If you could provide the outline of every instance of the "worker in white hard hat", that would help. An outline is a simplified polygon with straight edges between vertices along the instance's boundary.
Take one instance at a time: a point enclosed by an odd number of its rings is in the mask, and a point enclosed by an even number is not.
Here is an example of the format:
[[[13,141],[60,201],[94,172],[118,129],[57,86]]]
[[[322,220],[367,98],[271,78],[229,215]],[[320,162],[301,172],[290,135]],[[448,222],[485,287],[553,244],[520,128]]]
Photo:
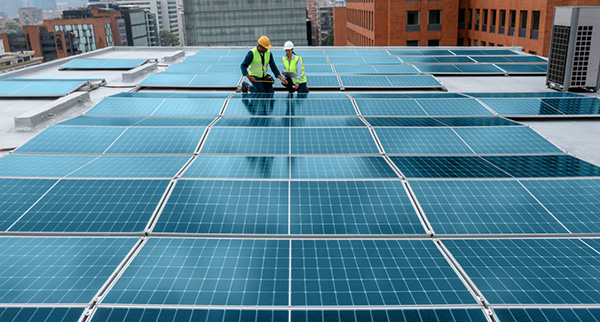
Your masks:
[[[271,48],[270,39],[266,36],[261,36],[256,43],[258,43],[256,47],[250,50],[241,64],[241,71],[243,76],[246,76],[251,83],[251,86],[245,82],[242,83],[242,91],[246,92],[267,93],[275,93],[272,86],[273,80],[268,73],[268,68],[270,67],[275,76],[280,79],[284,86],[288,83],[280,73],[273,58],[272,54],[269,49]]]
[[[282,59],[285,71],[283,73],[288,83],[287,87],[290,93],[296,91],[301,94],[308,93],[307,80],[305,75],[305,71],[302,58],[294,53],[294,45],[291,41],[287,41],[284,45],[284,49],[287,54]]]

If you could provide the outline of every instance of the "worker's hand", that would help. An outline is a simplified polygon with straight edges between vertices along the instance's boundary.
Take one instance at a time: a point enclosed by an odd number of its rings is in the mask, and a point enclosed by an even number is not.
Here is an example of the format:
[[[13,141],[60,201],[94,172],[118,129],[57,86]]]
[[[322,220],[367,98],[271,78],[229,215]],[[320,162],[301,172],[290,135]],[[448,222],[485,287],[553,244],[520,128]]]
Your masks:
[[[295,87],[295,90],[298,90],[299,86],[299,83],[296,83],[294,87]]]
[[[256,81],[255,77],[251,76],[247,76],[248,80],[252,83],[255,83]]]
[[[286,79],[282,77],[279,77],[281,81],[281,82],[283,85],[287,85],[287,83],[288,83]]]

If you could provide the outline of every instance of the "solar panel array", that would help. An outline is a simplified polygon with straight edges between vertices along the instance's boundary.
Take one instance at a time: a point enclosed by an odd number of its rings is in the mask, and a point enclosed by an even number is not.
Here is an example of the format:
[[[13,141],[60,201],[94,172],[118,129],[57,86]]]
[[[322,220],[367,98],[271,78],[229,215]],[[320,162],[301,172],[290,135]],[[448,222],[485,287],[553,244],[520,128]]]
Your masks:
[[[0,78],[0,98],[13,98],[48,97],[60,97],[71,93],[77,90],[85,84],[88,80],[64,79],[37,79],[15,78]]]
[[[60,67],[61,70],[127,70],[135,68],[143,64],[148,60],[144,59],[73,59]]]
[[[600,168],[563,152],[530,128],[500,116],[481,102],[493,94],[312,93],[302,97],[283,94],[257,95],[226,93],[138,93],[113,94],[81,116],[50,127],[9,155],[0,159],[0,246],[0,318],[10,321],[43,320],[77,321],[83,315],[90,321],[491,321],[534,320],[545,317],[600,319],[600,205]],[[579,100],[585,97],[551,97],[547,94],[521,93],[518,99]]]

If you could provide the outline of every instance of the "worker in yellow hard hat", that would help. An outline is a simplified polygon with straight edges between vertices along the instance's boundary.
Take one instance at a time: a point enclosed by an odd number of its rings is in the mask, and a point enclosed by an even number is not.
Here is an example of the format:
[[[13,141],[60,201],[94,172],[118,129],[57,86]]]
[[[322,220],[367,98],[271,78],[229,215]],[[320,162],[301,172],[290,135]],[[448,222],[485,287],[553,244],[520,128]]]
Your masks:
[[[249,91],[259,93],[275,93],[272,86],[273,82],[271,77],[268,73],[268,68],[270,67],[275,76],[280,79],[283,85],[287,84],[286,80],[280,73],[273,58],[273,56],[269,49],[271,48],[270,39],[266,36],[261,36],[256,47],[250,50],[241,64],[242,75],[247,77],[251,84],[251,86],[245,82],[242,83],[242,91],[245,92]]]
[[[307,79],[305,75],[305,71],[302,58],[294,53],[294,45],[291,41],[287,41],[284,45],[284,49],[286,54],[282,59],[285,71],[283,73],[285,77],[288,82],[287,87],[290,93],[296,91],[300,94],[304,94],[308,93],[307,83]]]

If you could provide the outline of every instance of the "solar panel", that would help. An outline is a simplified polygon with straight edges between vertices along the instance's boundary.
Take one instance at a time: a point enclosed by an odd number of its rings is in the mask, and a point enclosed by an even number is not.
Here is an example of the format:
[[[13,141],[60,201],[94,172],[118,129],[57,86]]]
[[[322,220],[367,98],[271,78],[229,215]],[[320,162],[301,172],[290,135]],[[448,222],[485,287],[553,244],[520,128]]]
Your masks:
[[[303,63],[305,66],[306,69],[307,67],[307,65],[312,65],[329,64],[326,57],[315,57],[317,56],[312,57],[308,56],[309,57],[301,56],[303,61]],[[280,61],[277,62],[281,62],[281,59]]]
[[[296,155],[311,154],[380,154],[377,146],[370,132],[367,128],[291,128],[291,153]]]
[[[218,63],[221,57],[220,56],[189,56],[184,59],[181,63],[182,64],[214,64]]]
[[[548,60],[545,59],[541,57],[535,56],[507,56],[506,58],[513,62],[526,63],[548,63]]]
[[[556,109],[565,114],[570,115],[596,115],[600,114],[600,99],[596,98],[542,98],[541,101],[546,104]]]
[[[0,320],[4,322],[32,321],[45,322],[59,321],[62,322],[78,322],[85,309],[83,308],[72,308],[50,307],[10,307],[8,308],[0,308]]]
[[[99,307],[90,322],[113,321],[150,322],[188,321],[205,322],[224,321],[222,322],[245,321],[276,322],[288,322],[288,310],[283,310],[279,311],[273,310],[241,310],[229,309],[225,310],[213,309],[196,309],[144,308],[109,308]]]
[[[310,77],[308,77],[308,86],[311,88],[339,88],[340,86],[337,76],[331,75],[332,76],[321,75],[315,76],[317,75],[310,75]]]
[[[474,304],[475,300],[439,251],[432,242],[417,240],[292,240],[292,305],[312,305],[325,306],[404,305],[469,304]]]
[[[409,65],[400,64],[396,65],[375,65],[373,66],[379,74],[380,73],[414,73],[418,72],[414,67],[414,66]]]
[[[600,258],[597,253],[579,240],[561,239],[499,239],[495,240],[447,240],[443,242],[470,278],[491,304],[587,304],[598,303],[600,296]]]
[[[190,158],[189,156],[148,155],[124,156],[126,155],[103,155],[93,161],[82,168],[69,175],[69,177],[84,178],[173,178]]]
[[[401,50],[388,50],[389,53],[393,56],[419,56],[423,55],[417,50],[414,50],[405,49]]]
[[[353,65],[366,64],[365,60],[361,57],[330,57],[332,56],[328,57],[330,63],[335,65],[336,64],[348,64]]]
[[[497,66],[510,74],[545,74],[545,71],[537,67],[533,64],[498,64]]]
[[[239,128],[212,128],[209,133],[201,149],[201,153],[206,154],[289,154],[289,129],[285,128],[269,128],[247,127],[241,127]]]
[[[430,65],[419,65],[415,67],[420,71],[424,73],[439,74],[449,73],[450,74],[462,74],[462,71],[455,66],[456,65],[446,64],[434,64]]]
[[[228,116],[285,116],[290,114],[291,105],[288,99],[264,99],[248,98],[250,99],[234,100],[229,100],[229,101],[223,115]]]
[[[362,56],[363,60],[368,64],[401,64],[401,62],[397,57],[385,56]]]
[[[401,60],[405,63],[418,63],[416,64],[423,63],[435,63],[433,64],[440,62],[433,56],[410,56],[408,57],[402,57]]]
[[[291,167],[291,178],[306,179],[348,179],[371,178],[377,179],[384,178],[399,178],[392,169],[382,157],[360,157],[338,156],[317,156],[315,157],[293,157],[290,159]]]
[[[445,125],[443,123],[439,122],[432,118],[428,117],[365,117],[365,119],[371,126],[378,127],[442,127]]]
[[[485,98],[480,100],[493,110],[500,115],[553,115],[562,114],[562,113],[537,99],[529,98],[512,98],[508,99],[496,98]]]
[[[150,154],[155,153],[184,153],[189,154],[194,153],[205,131],[206,127],[154,127],[152,128],[129,128],[123,134],[107,151],[107,153],[146,153]]]
[[[21,218],[11,225],[8,231],[49,232],[142,232],[150,219],[168,185],[169,180],[61,180]]]
[[[523,184],[551,213],[573,233],[596,233],[600,232],[600,219],[598,216],[600,209],[600,196],[597,195],[600,188],[600,180],[594,179],[592,180],[544,180],[522,181]]]
[[[461,72],[462,72],[466,74],[479,74],[477,73],[486,74],[501,74],[504,72],[495,66],[491,64],[458,64],[453,66],[457,67]]]
[[[333,321],[356,322],[424,322],[428,321],[463,322],[483,322],[487,321],[482,311],[478,309],[414,309],[392,310],[358,310],[354,311],[350,310],[320,310],[301,311],[295,310],[291,312],[291,322],[328,322]]]
[[[90,162],[96,157],[92,156],[74,156],[52,155],[26,155],[12,154],[0,158],[0,177],[4,176],[11,177],[63,177]]]
[[[140,86],[153,87],[184,87],[189,85],[196,75],[170,74],[151,74],[138,84]]]
[[[201,49],[194,55],[197,56],[224,56],[229,54],[230,50],[228,49]]]
[[[504,154],[519,153],[528,154],[545,153],[549,154],[554,153],[562,153],[562,151],[528,127],[509,126],[511,127],[483,127],[455,128],[455,130],[462,139],[478,154]]]
[[[60,123],[57,125],[64,126],[109,126],[126,127],[131,126],[145,119],[145,117],[132,117],[110,116],[90,116],[83,115],[74,118]]]
[[[288,306],[289,240],[197,239],[150,238],[146,244],[104,299],[103,303],[150,304],[213,305]],[[185,270],[179,269],[183,263],[187,266]]]
[[[19,152],[56,153],[102,153],[120,136],[124,129],[119,127],[100,127],[54,126],[48,128],[16,150]]]
[[[290,101],[290,115],[295,116],[356,116],[357,114],[351,99],[330,99],[310,100],[296,99]]]
[[[453,49],[451,50],[454,54],[459,55],[469,55],[467,56],[476,55],[481,55],[485,54],[483,51],[474,49]]]
[[[288,120],[291,127],[305,127],[303,128],[312,127],[366,127],[366,124],[358,117],[293,117]]]
[[[410,184],[421,207],[436,234],[530,234],[569,233],[565,228],[525,189],[516,181],[447,181],[412,181]]]
[[[244,56],[250,51],[247,49],[231,49],[227,55],[232,56]],[[270,50],[275,54],[274,52],[277,50]]]
[[[143,64],[148,60],[145,59],[73,59],[60,67],[60,69],[97,70],[124,70],[133,69]]]
[[[441,83],[436,80],[433,76],[427,75],[416,75],[412,76],[406,75],[400,76],[387,76],[387,77],[394,87],[413,88],[439,88],[443,87]]]
[[[526,177],[589,177],[600,176],[600,167],[568,155],[544,155],[542,156],[486,156],[485,159],[492,163],[497,167],[517,178]]]
[[[405,95],[410,98],[416,98],[414,99],[423,98],[465,98],[464,94],[459,93],[443,92],[439,93],[406,93]]]
[[[77,80],[57,80],[53,79],[45,80],[33,80],[21,79],[8,78],[0,80],[0,97],[58,97],[67,95],[84,85],[85,81]]]
[[[436,120],[448,126],[453,127],[461,127],[484,126],[520,126],[521,124],[502,117],[437,117]]]
[[[107,97],[90,109],[86,114],[89,115],[150,115],[166,100],[163,98],[131,98]]]
[[[214,88],[221,87],[232,88],[236,88],[239,82],[241,77],[238,75],[195,75],[195,76],[188,86],[193,87],[197,87]]]
[[[240,73],[241,71],[240,65],[237,64],[235,65],[214,64],[209,66],[205,73],[207,74],[224,75],[232,74],[233,75]]]
[[[290,225],[292,234],[333,234],[337,235],[360,234],[391,234],[398,235],[409,234],[413,235],[424,234],[424,230],[414,209],[401,181],[308,181],[304,182],[291,182]]]
[[[17,220],[40,198],[57,182],[56,180],[28,179],[0,179],[0,230],[5,231]]]
[[[156,109],[152,115],[157,116],[192,116],[215,115],[219,114],[225,102],[225,99],[196,99],[174,98],[168,98]]]
[[[511,55],[519,55],[519,54],[511,50],[495,49],[483,49],[481,50],[484,54],[489,55],[502,55],[506,56]]]
[[[305,72],[308,76],[309,75],[313,73],[333,73],[333,70],[331,65],[305,65]]]
[[[356,53],[360,56],[375,56],[379,58],[380,58],[383,56],[389,56],[389,53],[385,50],[366,49],[364,50],[356,50]]]
[[[430,127],[426,128],[376,128],[375,131],[385,152],[389,154],[471,154],[473,153],[453,131],[449,128],[439,128]]]
[[[238,73],[239,72],[241,72],[240,64],[243,62],[244,58],[241,56],[222,56],[218,63],[219,64],[223,65],[226,64],[232,64],[236,65]],[[272,57],[275,58],[275,56]]]
[[[224,99],[228,98],[231,94],[227,92],[123,92],[109,96],[111,97],[134,98],[183,98],[206,99]]]
[[[325,50],[325,54],[330,57],[340,57],[357,56],[357,52],[354,50]]]
[[[334,68],[337,73],[372,73],[377,72],[374,67],[375,66],[369,65],[333,65]]]
[[[269,117],[222,117],[212,126],[217,127],[289,127],[291,122],[288,117],[279,118]]]
[[[575,308],[575,309],[564,308],[560,309],[549,308],[541,309],[530,309],[513,308],[509,309],[495,309],[494,311],[501,321],[512,322],[552,322],[587,321],[600,321],[600,309]]]
[[[463,115],[467,116],[484,115],[492,115],[494,114],[474,99],[466,99],[463,98],[459,99],[418,99],[417,102],[425,111],[428,115],[435,116],[459,116]]]
[[[207,69],[213,65],[205,64],[176,64],[170,66],[165,70],[161,73],[168,74],[201,74],[206,73]]]
[[[228,234],[288,234],[288,181],[213,181],[179,180],[168,200],[157,222],[154,232],[203,233]]]
[[[205,127],[212,123],[215,119],[215,117],[149,117],[138,123],[134,126],[147,127]]]
[[[88,304],[138,240],[137,238],[34,238],[0,237],[0,268],[3,273],[0,277],[0,285],[4,285],[0,294],[0,303],[74,303]]]
[[[469,56],[473,59],[479,63],[510,63],[511,61],[508,57],[500,56]]]
[[[581,94],[574,93],[568,92],[523,92],[521,93],[517,93],[524,96],[533,97],[543,98],[546,97],[552,97],[556,98],[560,97],[565,98],[570,98],[574,97],[577,98],[586,97],[585,95]]]
[[[294,49],[294,53],[295,52],[300,56],[304,58],[305,57],[318,57],[323,56],[325,55],[323,50],[318,50],[304,49],[300,49],[298,50]]]
[[[432,56],[441,55],[439,56],[446,55],[454,55],[449,50],[437,49],[420,49],[418,50],[422,55],[427,56]]]
[[[234,178],[243,179],[241,178],[287,179],[289,175],[290,160],[288,157],[262,156],[227,156],[199,155],[187,170],[183,174],[183,178]]]
[[[398,156],[390,158],[403,175],[408,178],[499,178],[510,177],[509,175],[483,159],[484,158],[473,156],[463,156],[459,157],[451,156]]]
[[[472,61],[469,57],[461,56],[438,56],[440,57],[435,57],[436,60],[441,63],[473,63],[473,59]]]
[[[346,75],[340,75],[341,81],[344,87],[358,87],[362,88],[367,87],[371,87],[375,88],[382,87],[391,87],[392,85],[386,76],[382,76],[378,75],[376,76],[360,75],[361,76],[355,75],[350,76]]]

